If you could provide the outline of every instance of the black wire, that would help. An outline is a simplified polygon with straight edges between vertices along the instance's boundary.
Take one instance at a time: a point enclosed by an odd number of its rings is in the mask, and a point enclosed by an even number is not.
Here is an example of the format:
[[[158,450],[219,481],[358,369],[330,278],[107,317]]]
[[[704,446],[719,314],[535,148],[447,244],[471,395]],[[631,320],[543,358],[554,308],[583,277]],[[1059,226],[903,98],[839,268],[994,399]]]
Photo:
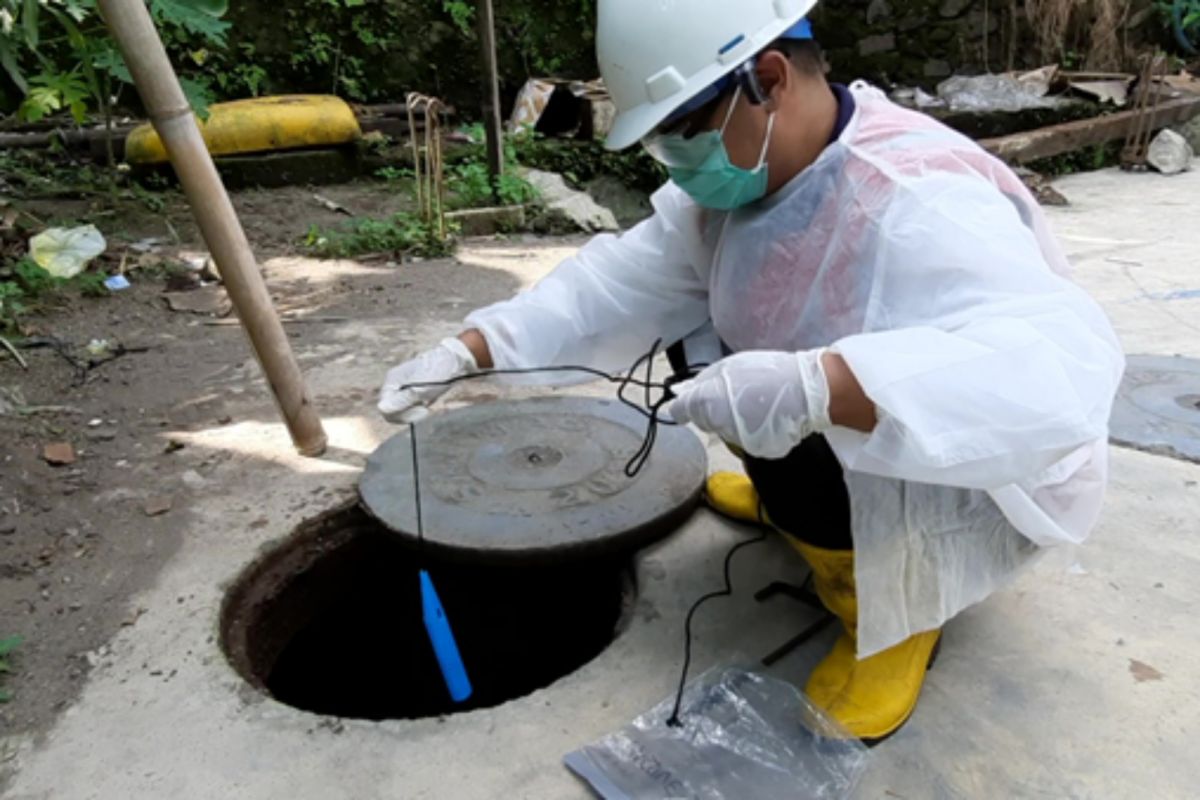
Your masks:
[[[724,564],[724,586],[722,590],[705,595],[697,600],[690,609],[685,620],[685,636],[684,659],[672,714],[667,721],[669,727],[682,727],[680,714],[683,697],[691,664],[692,650],[692,636],[691,627],[695,614],[706,603],[711,600],[732,596],[733,592],[731,573],[732,560],[740,550],[766,541],[769,533],[764,529],[754,538],[740,542],[731,548],[726,556]],[[759,513],[760,521],[764,516],[760,505]]]
[[[482,370],[441,381],[412,382],[399,386],[398,392],[417,388],[450,387],[463,382],[498,376],[513,376],[573,372],[587,374],[617,384],[617,400],[648,420],[647,429],[640,446],[626,464],[624,474],[630,478],[636,477],[646,465],[656,443],[659,425],[677,425],[675,421],[661,417],[663,408],[675,398],[671,388],[687,376],[673,376],[661,382],[653,380],[654,361],[663,343],[660,339],[655,341],[650,350],[638,358],[625,374],[614,374],[586,366],[576,365]],[[646,394],[644,407],[625,395],[630,387],[642,388]],[[644,362],[646,369],[645,378],[639,380],[636,376]],[[663,395],[655,402],[652,392],[657,389]],[[694,372],[707,365],[698,365],[688,368]]]
[[[418,541],[418,568],[425,569],[425,541],[423,527],[419,465],[418,453],[417,428],[415,423],[409,423],[412,457],[416,522]]]
[[[616,375],[593,368],[579,365],[483,370],[441,381],[415,382],[400,386],[398,392],[416,388],[450,387],[459,383],[496,376],[515,376],[545,373],[574,372],[591,375],[618,385],[617,397],[620,402],[648,419],[647,431],[639,448],[626,464],[625,473],[628,478],[635,478],[647,463],[657,439],[659,425],[677,425],[675,421],[661,418],[662,409],[675,398],[672,387],[709,365],[689,365],[689,374],[672,376],[661,382],[656,382],[653,377],[654,361],[662,344],[659,338],[646,354],[639,357],[624,375]],[[682,727],[679,715],[691,663],[692,623],[696,612],[710,600],[731,596],[733,592],[731,572],[732,560],[739,551],[768,539],[764,531],[754,538],[738,543],[727,553],[724,564],[724,589],[702,596],[691,606],[685,621],[685,642],[684,659],[673,711],[667,724],[673,727]],[[411,422],[412,442],[419,547],[423,550],[424,544],[421,516],[416,430]],[[644,389],[644,407],[627,397],[625,393],[631,386]],[[644,361],[646,369],[645,378],[640,381],[636,376]],[[656,402],[652,393],[656,388],[663,393]],[[765,518],[760,505],[759,512],[760,522]]]

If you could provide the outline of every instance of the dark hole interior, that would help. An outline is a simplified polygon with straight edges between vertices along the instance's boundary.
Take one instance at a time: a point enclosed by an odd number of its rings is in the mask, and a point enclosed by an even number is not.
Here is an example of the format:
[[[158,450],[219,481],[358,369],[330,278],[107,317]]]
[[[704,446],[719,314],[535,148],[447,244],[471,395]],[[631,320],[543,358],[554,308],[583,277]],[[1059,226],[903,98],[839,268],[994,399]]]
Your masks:
[[[457,641],[475,693],[465,704],[452,702],[424,627],[416,554],[353,508],[324,520],[283,547],[295,549],[250,571],[226,602],[223,629],[227,651],[238,669],[284,704],[320,714],[373,720],[428,717],[493,706],[531,693],[578,669],[601,653],[615,637],[632,590],[624,563],[600,562],[563,566],[468,566],[435,562],[427,564]]]

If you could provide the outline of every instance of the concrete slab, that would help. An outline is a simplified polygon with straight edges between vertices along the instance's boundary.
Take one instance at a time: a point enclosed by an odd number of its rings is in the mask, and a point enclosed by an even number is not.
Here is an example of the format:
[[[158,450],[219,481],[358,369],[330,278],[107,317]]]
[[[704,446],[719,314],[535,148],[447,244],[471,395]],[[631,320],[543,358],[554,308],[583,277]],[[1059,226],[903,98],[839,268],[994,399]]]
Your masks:
[[[99,651],[83,695],[42,738],[0,740],[0,765],[10,773],[6,796],[23,800],[103,798],[585,798],[588,792],[559,765],[562,754],[622,725],[670,693],[679,674],[683,613],[698,596],[719,587],[724,553],[748,533],[702,510],[673,537],[638,557],[639,594],[631,626],[594,662],[541,692],[498,708],[439,720],[376,723],[323,719],[289,709],[249,689],[226,663],[217,645],[217,618],[223,590],[262,549],[284,539],[299,522],[351,496],[364,459],[390,432],[366,402],[327,407],[331,454],[316,461],[294,456],[252,370],[234,370],[222,379],[246,402],[233,423],[182,435],[190,448],[231,454],[210,473],[186,516],[184,543],[153,587],[134,600],[133,623]],[[1194,797],[1200,785],[1200,767],[1195,758],[1200,657],[1194,617],[1200,596],[1200,466],[1117,449],[1109,508],[1093,541],[1076,554],[1045,560],[1015,585],[953,621],[917,715],[901,733],[876,749],[861,798]],[[1098,174],[1069,178],[1060,187],[1076,205],[1052,215],[1080,267],[1080,279],[1102,299],[1131,349],[1197,355],[1198,300],[1172,295],[1200,285],[1194,207],[1200,176]],[[811,612],[779,599],[759,608],[751,594],[766,581],[801,577],[800,561],[779,541],[744,551],[734,563],[735,597],[707,606],[696,622],[696,668],[760,657],[812,620]],[[297,342],[318,398],[337,397],[347,386],[372,386],[385,366],[453,331],[465,310],[447,298],[441,307],[398,305],[394,321],[356,320]],[[505,272],[517,286],[533,282],[578,242],[475,244],[462,254],[463,262]],[[828,635],[778,665],[779,675],[800,681],[828,642]],[[337,268],[295,262],[275,268],[329,277]],[[715,464],[732,465],[721,447],[709,446]],[[457,395],[457,402],[483,397],[476,388]]]
[[[1077,280],[1101,302],[1114,321],[1128,352],[1200,357],[1200,228],[1195,221],[1200,191],[1200,170],[1168,177],[1155,173],[1126,173],[1115,169],[1069,176],[1055,183],[1055,187],[1069,199],[1071,206],[1046,209],[1075,268]]]

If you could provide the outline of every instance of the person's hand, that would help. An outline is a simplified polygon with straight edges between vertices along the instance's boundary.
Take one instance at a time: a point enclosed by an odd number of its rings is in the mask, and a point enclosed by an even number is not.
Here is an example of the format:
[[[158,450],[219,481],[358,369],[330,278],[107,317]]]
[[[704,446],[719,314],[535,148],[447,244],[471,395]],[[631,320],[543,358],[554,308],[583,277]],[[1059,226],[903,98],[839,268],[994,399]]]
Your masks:
[[[689,422],[758,458],[781,459],[807,437],[830,429],[830,388],[822,363],[823,349],[798,353],[753,351],[733,355],[704,370],[695,378],[675,388],[677,398],[667,411],[676,422]]]
[[[414,423],[428,415],[428,407],[451,387],[443,383],[478,371],[477,363],[468,346],[456,338],[447,338],[436,347],[392,369],[387,375],[380,394],[379,411],[390,423]]]

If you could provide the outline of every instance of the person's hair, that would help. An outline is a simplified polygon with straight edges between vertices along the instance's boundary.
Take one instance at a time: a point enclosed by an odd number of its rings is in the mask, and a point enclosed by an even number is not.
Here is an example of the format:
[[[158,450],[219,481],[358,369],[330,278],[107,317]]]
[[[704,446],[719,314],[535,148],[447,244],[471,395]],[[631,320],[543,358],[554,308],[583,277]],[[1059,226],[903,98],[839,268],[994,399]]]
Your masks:
[[[813,39],[778,39],[764,50],[777,50],[785,55],[801,74],[821,76],[825,75],[828,70],[822,49]]]

